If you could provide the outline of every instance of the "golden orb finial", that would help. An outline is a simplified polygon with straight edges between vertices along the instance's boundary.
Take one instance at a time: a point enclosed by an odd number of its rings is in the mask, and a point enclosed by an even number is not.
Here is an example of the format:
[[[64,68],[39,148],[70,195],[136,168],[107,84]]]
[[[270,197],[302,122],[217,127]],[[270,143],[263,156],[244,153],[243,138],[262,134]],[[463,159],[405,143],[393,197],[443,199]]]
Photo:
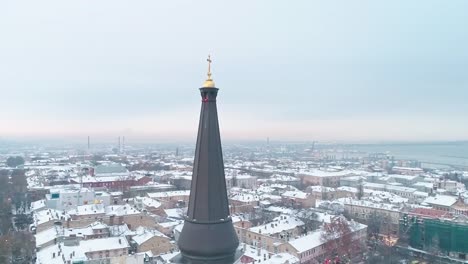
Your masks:
[[[214,88],[215,86],[215,84],[211,77],[212,73],[211,72],[211,61],[212,63],[211,57],[212,56],[208,55],[207,62],[208,62],[208,66],[207,79],[205,81],[203,85],[204,88]]]

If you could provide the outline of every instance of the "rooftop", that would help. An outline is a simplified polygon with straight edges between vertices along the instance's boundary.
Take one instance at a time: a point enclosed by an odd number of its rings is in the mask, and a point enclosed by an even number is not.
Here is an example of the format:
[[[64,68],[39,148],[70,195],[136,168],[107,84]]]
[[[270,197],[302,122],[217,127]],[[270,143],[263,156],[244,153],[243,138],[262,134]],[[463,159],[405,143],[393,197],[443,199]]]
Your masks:
[[[159,192],[153,193],[148,193],[147,196],[154,199],[161,198],[177,196],[189,196],[190,194],[190,190],[180,190],[178,191]]]
[[[165,235],[160,232],[156,230],[150,230],[143,228],[138,228],[137,233],[137,235],[133,236],[132,239],[134,241],[139,245],[140,245],[144,243],[154,237],[166,237]]]
[[[424,200],[424,204],[425,203],[432,205],[435,205],[449,207],[456,203],[457,201],[457,197],[455,196],[441,195],[437,195],[435,196],[430,196]]]
[[[115,163],[110,163],[108,164],[95,166],[94,171],[95,175],[101,174],[105,174],[124,173],[128,173],[128,170],[123,166],[119,164]]]
[[[287,215],[282,215],[280,216],[275,218],[272,222],[262,225],[250,228],[249,230],[256,233],[267,234],[269,235],[274,234],[281,233],[281,232],[293,229],[299,226],[303,226],[304,222],[295,217],[294,217]]]
[[[306,199],[310,194],[300,191],[287,191],[280,195],[284,197],[293,198]]]

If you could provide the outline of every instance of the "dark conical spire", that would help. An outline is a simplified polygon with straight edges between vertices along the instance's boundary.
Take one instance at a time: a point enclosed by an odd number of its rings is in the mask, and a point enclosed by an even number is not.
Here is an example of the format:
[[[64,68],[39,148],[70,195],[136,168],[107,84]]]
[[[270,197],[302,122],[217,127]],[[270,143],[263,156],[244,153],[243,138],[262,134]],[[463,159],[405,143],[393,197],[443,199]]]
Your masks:
[[[201,260],[218,259],[228,259],[232,257],[239,244],[230,216],[225,179],[223,159],[217,112],[216,98],[219,89],[214,86],[209,69],[209,81],[213,86],[205,85],[200,90],[202,99],[202,103],[196,147],[189,204],[184,226],[179,238],[178,244],[182,254],[188,258]]]
[[[217,113],[216,99],[218,90],[217,88],[201,88],[202,104],[198,134],[192,179],[191,192],[187,216],[189,219],[200,222],[216,222],[222,220],[226,220],[229,216],[229,211],[227,195],[221,144]]]

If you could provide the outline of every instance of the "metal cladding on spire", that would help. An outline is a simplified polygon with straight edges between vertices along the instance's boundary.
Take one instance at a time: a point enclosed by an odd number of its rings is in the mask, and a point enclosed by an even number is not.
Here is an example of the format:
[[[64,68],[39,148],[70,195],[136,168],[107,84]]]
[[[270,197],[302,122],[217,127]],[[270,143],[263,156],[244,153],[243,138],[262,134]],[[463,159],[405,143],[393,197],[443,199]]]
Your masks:
[[[202,103],[193,171],[189,204],[184,226],[178,241],[179,248],[183,256],[191,260],[201,261],[216,260],[227,263],[233,258],[239,242],[232,223],[229,210],[220,135],[217,112],[216,99],[219,88],[214,88],[214,83],[211,79],[210,65],[211,61],[209,57],[208,79],[200,90],[202,98]]]

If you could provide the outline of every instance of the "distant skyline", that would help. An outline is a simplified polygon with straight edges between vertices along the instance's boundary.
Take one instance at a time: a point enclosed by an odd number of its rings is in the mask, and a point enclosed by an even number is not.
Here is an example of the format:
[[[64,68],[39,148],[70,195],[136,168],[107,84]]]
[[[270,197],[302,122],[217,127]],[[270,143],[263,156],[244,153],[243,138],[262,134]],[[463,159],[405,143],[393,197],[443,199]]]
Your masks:
[[[110,0],[54,1],[0,1],[0,139],[66,139],[77,140],[89,136],[102,140],[124,136],[135,141],[193,141],[196,136],[200,107],[199,88],[206,77],[206,58],[209,52],[213,60],[213,77],[220,90],[218,101],[221,134],[224,140],[263,140],[269,137],[278,141],[330,141],[353,142],[468,140],[468,34],[467,1],[432,1],[428,0],[379,2],[373,1],[238,1],[234,2],[200,1],[154,1],[144,0],[136,2]]]

